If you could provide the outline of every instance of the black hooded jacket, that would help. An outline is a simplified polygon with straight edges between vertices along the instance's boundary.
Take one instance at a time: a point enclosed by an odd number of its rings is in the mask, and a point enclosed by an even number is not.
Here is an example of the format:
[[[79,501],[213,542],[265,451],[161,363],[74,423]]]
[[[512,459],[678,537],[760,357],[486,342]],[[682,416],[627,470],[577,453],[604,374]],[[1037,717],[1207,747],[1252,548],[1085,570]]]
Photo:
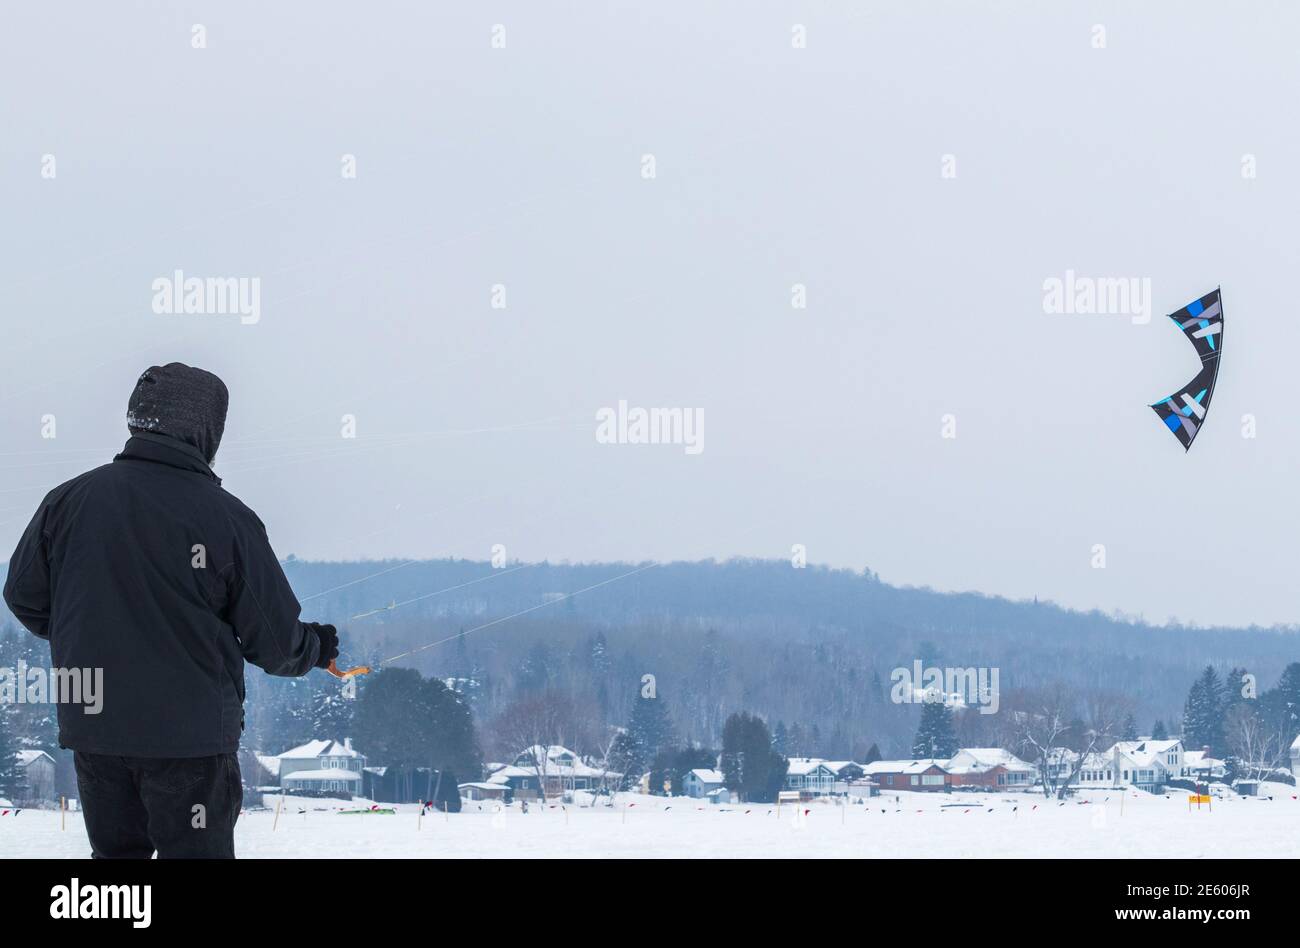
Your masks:
[[[136,433],[113,461],[55,488],[43,501],[11,558],[2,596],[9,608],[30,632],[49,640],[55,669],[103,669],[101,707],[96,715],[80,704],[58,705],[61,745],[81,752],[138,757],[193,757],[235,752],[243,728],[244,660],[278,676],[303,676],[317,663],[320,637],[299,621],[300,608],[256,515],[221,487],[200,448],[166,434]]]

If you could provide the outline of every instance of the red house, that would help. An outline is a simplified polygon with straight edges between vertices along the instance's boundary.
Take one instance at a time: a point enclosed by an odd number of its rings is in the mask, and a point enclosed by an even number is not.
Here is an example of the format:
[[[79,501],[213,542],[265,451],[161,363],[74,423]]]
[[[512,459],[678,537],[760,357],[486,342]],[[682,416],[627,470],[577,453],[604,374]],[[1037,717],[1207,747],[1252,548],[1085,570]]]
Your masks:
[[[946,765],[952,786],[979,787],[993,789],[1028,789],[1033,783],[1036,772],[1033,766],[1001,748],[962,748]]]
[[[871,778],[883,792],[903,790],[929,792],[942,792],[950,786],[951,778],[941,761],[930,759],[919,760],[877,761],[863,766],[864,775]]]

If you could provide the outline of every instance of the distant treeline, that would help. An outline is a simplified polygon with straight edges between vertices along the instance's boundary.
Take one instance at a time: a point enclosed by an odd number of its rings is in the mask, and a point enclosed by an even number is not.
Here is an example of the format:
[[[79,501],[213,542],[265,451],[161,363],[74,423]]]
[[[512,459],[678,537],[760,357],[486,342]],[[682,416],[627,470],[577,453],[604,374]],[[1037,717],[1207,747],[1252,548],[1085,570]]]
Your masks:
[[[1206,666],[1247,669],[1267,688],[1300,653],[1297,628],[1153,626],[1131,618],[1066,610],[1051,604],[890,586],[872,574],[752,560],[658,564],[506,564],[457,560],[312,563],[290,558],[284,566],[309,618],[339,625],[344,664],[374,663],[419,648],[385,667],[408,667],[449,682],[471,708],[486,759],[500,759],[512,750],[497,724],[520,699],[560,693],[576,708],[568,739],[594,754],[607,739],[610,725],[625,725],[648,679],[667,707],[677,738],[691,745],[721,747],[723,723],[735,711],[755,712],[783,731],[788,754],[859,760],[874,743],[887,755],[910,754],[922,707],[891,701],[891,672],[920,660],[926,667],[997,668],[1002,696],[999,715],[965,715],[968,740],[994,739],[995,720],[1016,706],[1015,695],[1062,685],[1080,696],[1122,700],[1146,734],[1157,719],[1180,721],[1189,687]],[[288,682],[249,671],[247,747],[274,754],[312,736],[322,727],[347,728],[349,708],[337,700],[338,683],[320,674]]]

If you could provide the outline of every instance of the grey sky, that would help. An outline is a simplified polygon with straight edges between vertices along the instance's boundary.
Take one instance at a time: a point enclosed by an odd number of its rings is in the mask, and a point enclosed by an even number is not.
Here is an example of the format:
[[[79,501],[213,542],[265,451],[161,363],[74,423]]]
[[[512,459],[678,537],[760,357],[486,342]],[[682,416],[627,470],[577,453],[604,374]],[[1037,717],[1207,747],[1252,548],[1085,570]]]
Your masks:
[[[813,562],[875,569],[884,579],[1202,622],[1296,621],[1297,449],[1294,278],[1300,11],[1292,5],[1126,4],[696,3],[654,4],[128,4],[12,4],[0,42],[0,304],[0,550],[7,555],[43,490],[110,456],[123,442],[126,398],[142,367],[178,359],[218,372],[232,389],[231,412],[217,473],[264,518],[279,553],[315,558],[467,556],[570,560],[784,557],[800,542]],[[1219,284],[1224,287],[1226,354],[1207,428],[1187,455],[1146,406],[1192,378],[1196,355],[1163,316]],[[1042,281],[1066,273],[1151,278],[1154,319],[1044,314]],[[262,319],[152,313],[151,281],[178,268],[193,276],[260,277]],[[595,443],[595,412],[618,403],[703,409],[705,449]],[[807,284],[808,309],[790,307],[793,283]],[[939,437],[944,413],[957,415],[957,439]],[[342,415],[357,416],[357,439],[340,438]],[[1107,568],[1091,569],[1092,545],[1106,544]],[[807,49],[791,48],[792,25],[807,26]],[[207,27],[207,49],[191,48],[193,23]],[[44,414],[57,416],[57,439],[41,439]],[[507,309],[489,306],[495,283],[506,285]],[[339,174],[343,154],[356,155],[357,179]],[[1257,438],[1240,437],[1245,413],[1257,416]],[[940,177],[942,155],[956,156],[956,178]],[[1244,154],[1256,155],[1258,178],[1242,178]],[[1105,25],[1107,48],[1092,48],[1093,24]],[[657,177],[642,178],[642,155],[655,155]],[[45,154],[56,156],[57,178],[41,178]],[[491,48],[496,23],[505,25],[506,49]]]

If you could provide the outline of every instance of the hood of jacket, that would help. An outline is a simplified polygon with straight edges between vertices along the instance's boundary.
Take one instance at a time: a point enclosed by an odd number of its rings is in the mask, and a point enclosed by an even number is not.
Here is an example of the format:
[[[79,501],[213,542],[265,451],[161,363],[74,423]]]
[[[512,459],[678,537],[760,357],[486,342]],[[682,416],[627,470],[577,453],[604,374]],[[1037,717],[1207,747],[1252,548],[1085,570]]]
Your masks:
[[[129,400],[127,416],[128,429],[133,434],[149,433],[169,437],[195,448],[209,465],[214,461],[223,435],[229,401],[228,390],[220,378],[210,372],[176,362],[150,367],[139,378]]]

